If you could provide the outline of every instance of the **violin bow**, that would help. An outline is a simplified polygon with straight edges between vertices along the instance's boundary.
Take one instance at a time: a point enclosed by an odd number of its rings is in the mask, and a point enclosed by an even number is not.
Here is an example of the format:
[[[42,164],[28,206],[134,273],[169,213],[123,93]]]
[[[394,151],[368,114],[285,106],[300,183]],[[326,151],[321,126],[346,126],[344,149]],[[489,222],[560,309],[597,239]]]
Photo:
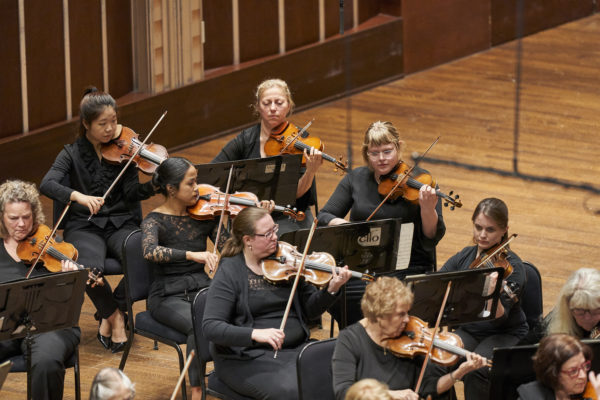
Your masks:
[[[302,137],[302,135],[311,125],[314,121],[314,118],[306,124],[294,137],[293,135],[293,140],[290,140],[285,146],[284,145],[280,151],[280,154],[283,154],[288,147],[297,140],[298,137]]]
[[[287,304],[282,320],[281,324],[279,329],[283,331],[285,327],[287,320],[291,307],[292,302],[299,282],[300,277],[303,271],[305,264],[306,257],[317,225],[317,218],[314,218],[305,246],[301,261],[297,271],[296,275]],[[276,350],[274,354],[274,358],[277,358],[277,354],[278,350]]]
[[[195,350],[191,350],[191,351],[186,361],[186,363],[180,375],[178,380],[171,397],[170,400],[174,400],[179,389],[183,381],[185,375],[191,364],[192,359],[195,355]]]
[[[365,221],[370,221],[370,220],[382,206],[394,193],[400,185],[405,178],[405,177],[410,176],[411,173],[419,163],[439,140],[441,136],[438,136],[430,145],[425,152],[420,155],[415,162],[413,166],[408,169],[404,174],[404,176],[400,179],[396,179],[396,183],[390,191]]]
[[[221,213],[219,221],[213,249],[213,254],[217,254],[217,245],[218,245],[221,233],[223,220],[226,213],[228,209],[230,196],[229,192],[233,169],[233,163],[230,167],[230,169],[226,186],[224,205],[223,209]],[[209,268],[208,274],[211,279],[216,272],[216,267],[214,270]]]
[[[125,165],[120,172],[106,191],[102,197],[103,201],[108,196],[129,166],[142,149],[155,130],[167,114],[167,111],[165,111],[158,120],[143,141],[138,147],[134,153],[129,159]],[[90,214],[87,221],[90,221],[94,214]]]
[[[438,332],[439,327],[441,320],[446,304],[450,292],[452,281],[449,281],[447,287],[435,325],[433,329],[432,338],[431,342],[428,346],[428,350],[423,363],[416,386],[414,391],[418,394],[424,375],[434,345],[435,338]]]
[[[53,238],[59,226],[66,214],[71,205],[72,201],[69,201],[65,207],[59,218],[45,242],[40,251],[37,257],[28,270],[24,278],[28,280],[33,270],[41,258],[45,253],[48,248],[52,238]]]

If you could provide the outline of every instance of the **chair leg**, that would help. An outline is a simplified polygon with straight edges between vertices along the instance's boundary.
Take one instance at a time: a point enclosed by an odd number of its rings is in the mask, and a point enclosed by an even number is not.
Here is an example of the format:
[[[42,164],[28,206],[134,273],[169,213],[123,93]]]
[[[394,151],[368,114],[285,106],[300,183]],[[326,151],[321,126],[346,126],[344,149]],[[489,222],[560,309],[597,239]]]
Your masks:
[[[185,366],[185,359],[183,355],[183,353],[180,346],[178,344],[176,348],[178,354],[180,370],[180,374],[182,372]],[[182,400],[187,400],[187,396],[186,383],[185,376],[182,381],[181,389],[182,395]]]
[[[133,329],[130,329],[128,335],[128,339],[126,344],[124,350],[119,366],[120,371],[121,370],[122,372],[124,368],[131,348],[133,343],[135,333]]]
[[[158,350],[158,341],[156,340],[154,340],[154,343],[153,350]]]
[[[81,400],[80,381],[79,355],[78,348],[75,349],[76,355],[76,356],[74,368],[75,390],[75,396],[76,400]]]

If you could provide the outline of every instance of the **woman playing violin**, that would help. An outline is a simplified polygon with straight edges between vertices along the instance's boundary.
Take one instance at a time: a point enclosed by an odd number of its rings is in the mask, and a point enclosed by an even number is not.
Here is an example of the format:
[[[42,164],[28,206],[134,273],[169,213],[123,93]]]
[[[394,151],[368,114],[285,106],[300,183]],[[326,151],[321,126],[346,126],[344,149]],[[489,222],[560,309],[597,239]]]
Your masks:
[[[362,153],[366,166],[354,169],[343,178],[326,204],[320,211],[318,216],[320,224],[337,225],[349,222],[344,217],[350,212],[349,221],[365,221],[384,199],[378,192],[378,185],[385,176],[395,170],[400,162],[403,144],[395,127],[389,122],[378,121],[371,124],[365,133],[362,149]],[[409,272],[418,273],[432,270],[434,265],[435,247],[445,232],[441,203],[438,199],[434,188],[424,184],[420,189],[418,204],[411,203],[402,198],[386,201],[376,213],[373,219],[402,218],[403,223],[414,222],[414,231]],[[348,301],[348,323],[353,323],[361,318],[359,303],[360,297]],[[349,284],[355,289],[365,284],[353,281]]]
[[[235,391],[249,397],[263,399],[298,399],[296,367],[296,356],[309,337],[309,332],[305,318],[311,319],[321,315],[336,299],[336,293],[350,277],[350,271],[345,267],[341,269],[339,274],[333,269],[331,281],[321,290],[301,281],[294,295],[294,300],[284,330],[279,329],[291,291],[291,285],[272,285],[263,278],[262,260],[271,255],[277,250],[277,226],[267,210],[259,208],[246,208],[240,212],[233,222],[233,230],[223,249],[219,268],[210,286],[203,321],[203,332],[214,345],[211,349],[217,377]],[[275,359],[274,350],[279,350]]]
[[[17,248],[19,243],[24,240],[36,230],[38,226],[44,222],[44,218],[38,192],[34,184],[16,180],[4,182],[0,187],[0,237],[2,237],[2,246],[0,246],[0,283],[24,279],[29,268],[17,257]],[[65,373],[64,363],[69,360],[80,341],[80,328],[71,328],[33,335],[33,344],[31,349],[32,365],[32,399],[62,399]],[[0,341],[0,363],[16,355],[22,354],[27,350],[23,339]],[[40,264],[32,271],[32,276],[37,276],[49,273]],[[72,263],[63,261],[63,270],[69,270],[78,269]]]
[[[456,332],[461,338],[466,349],[477,353],[489,358],[493,356],[493,348],[511,346],[517,344],[528,332],[526,317],[520,305],[519,298],[526,279],[525,271],[521,260],[514,252],[508,249],[506,259],[512,268],[512,273],[506,279],[507,290],[503,290],[494,320],[467,324],[460,327]],[[476,258],[482,258],[482,254],[508,239],[508,208],[502,200],[495,198],[486,198],[478,204],[472,216],[473,228],[473,240],[476,245],[466,247],[447,261],[439,272],[459,271],[469,269]],[[488,398],[488,380],[489,372],[488,368],[482,368],[465,376],[465,399],[470,400]]]
[[[220,162],[267,157],[264,148],[267,141],[275,129],[286,122],[287,117],[292,113],[294,106],[290,90],[286,82],[279,79],[269,79],[264,81],[257,87],[255,94],[254,112],[259,116],[259,123],[244,130],[224,147],[211,162]],[[279,235],[289,231],[310,227],[310,222],[313,218],[308,207],[314,203],[314,180],[316,172],[323,162],[322,156],[319,150],[312,148],[309,155],[305,150],[304,155],[306,159],[306,168],[302,175],[299,179],[295,206],[298,210],[306,213],[306,219],[302,222],[296,222],[283,215],[275,215],[275,220],[280,226]]]
[[[388,340],[402,336],[409,319],[409,314],[413,299],[412,292],[401,281],[394,277],[382,277],[368,285],[361,301],[361,307],[364,318],[340,332],[333,356],[332,367],[334,391],[337,399],[342,400],[353,383],[366,378],[373,378],[388,385],[390,394],[393,399],[401,399],[418,400],[420,395],[424,397],[428,395],[437,396],[446,392],[467,373],[485,365],[486,359],[476,354],[470,353],[465,361],[451,373],[446,373],[442,367],[432,364],[427,367],[419,395],[414,391],[424,358],[420,356],[413,358],[396,357],[389,349]]]
[[[572,399],[589,400],[597,400],[600,383],[595,373],[591,370],[591,361],[593,354],[591,348],[574,337],[564,334],[553,334],[543,338],[533,358],[533,368],[536,374],[536,381],[521,385],[517,388],[520,400],[568,400]]]
[[[146,199],[155,193],[150,182],[143,184],[139,183],[137,170],[129,167],[105,201],[102,196],[113,182],[121,170],[122,166],[107,163],[101,156],[101,147],[118,135],[117,117],[115,100],[107,93],[98,92],[94,87],[87,90],[80,104],[80,137],[72,144],[65,146],[42,181],[40,188],[42,193],[59,203],[66,205],[69,201],[73,202],[64,222],[64,238],[78,249],[80,263],[103,272],[107,253],[120,260],[122,244],[129,233],[138,228],[141,220],[140,200]],[[115,352],[123,350],[127,339],[123,314],[118,308],[125,309],[124,298],[124,287],[121,282],[112,295],[109,286],[105,281],[105,287],[110,290],[97,293],[91,293],[88,285],[87,292],[98,311],[97,316],[100,321],[98,339],[104,347]]]

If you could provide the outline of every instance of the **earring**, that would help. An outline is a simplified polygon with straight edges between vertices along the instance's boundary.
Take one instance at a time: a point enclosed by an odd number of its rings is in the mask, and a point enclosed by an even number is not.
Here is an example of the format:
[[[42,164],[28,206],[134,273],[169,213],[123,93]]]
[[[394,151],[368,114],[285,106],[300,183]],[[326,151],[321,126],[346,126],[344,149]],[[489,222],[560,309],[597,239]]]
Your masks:
[[[252,245],[250,245],[248,246],[250,251],[252,251],[253,247],[252,249]]]

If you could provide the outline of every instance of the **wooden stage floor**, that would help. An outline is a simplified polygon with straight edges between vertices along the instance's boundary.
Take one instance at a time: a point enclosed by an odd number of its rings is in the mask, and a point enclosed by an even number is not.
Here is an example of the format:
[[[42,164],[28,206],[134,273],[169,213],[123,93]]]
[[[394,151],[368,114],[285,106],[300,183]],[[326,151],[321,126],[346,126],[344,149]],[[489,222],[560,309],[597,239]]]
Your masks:
[[[397,126],[406,143],[405,160],[414,152],[422,153],[437,136],[441,136],[439,143],[429,152],[430,157],[509,172],[513,170],[516,44],[512,42],[490,50],[295,114],[290,120],[301,126],[315,117],[310,132],[326,142],[326,153],[333,155],[345,154],[350,141],[354,166],[362,165],[360,148],[363,132],[372,121],[389,120]],[[525,38],[523,42],[521,100],[517,161],[520,174],[591,185],[598,189],[600,145],[600,81],[598,73],[600,66],[600,14]],[[471,242],[471,215],[476,204],[485,197],[499,197],[507,202],[510,212],[510,231],[519,235],[512,247],[522,258],[535,264],[542,272],[545,313],[551,309],[563,282],[575,270],[582,267],[598,268],[600,227],[600,214],[589,211],[600,209],[600,197],[592,192],[575,188],[565,188],[556,184],[424,161],[421,165],[434,175],[442,190],[460,193],[464,208],[443,212],[448,230],[437,248],[439,264]],[[136,338],[124,371],[135,381],[139,399],[164,399],[171,394],[178,375],[175,352],[166,345],[153,352],[151,340]],[[93,377],[101,367],[118,365],[121,356],[105,352],[96,339],[96,328],[91,303],[86,299],[81,318],[82,336],[81,347],[82,391],[86,397]],[[196,163],[208,162],[234,134],[172,153],[185,156]],[[319,204],[324,205],[340,178],[327,163],[318,172]],[[25,374],[10,374],[2,390],[2,399],[25,399]],[[67,370],[64,399],[73,399],[73,374]],[[144,203],[145,213],[156,206],[161,200],[157,198]],[[329,333],[315,329],[315,337],[325,337]],[[154,140],[160,142],[160,128]]]

